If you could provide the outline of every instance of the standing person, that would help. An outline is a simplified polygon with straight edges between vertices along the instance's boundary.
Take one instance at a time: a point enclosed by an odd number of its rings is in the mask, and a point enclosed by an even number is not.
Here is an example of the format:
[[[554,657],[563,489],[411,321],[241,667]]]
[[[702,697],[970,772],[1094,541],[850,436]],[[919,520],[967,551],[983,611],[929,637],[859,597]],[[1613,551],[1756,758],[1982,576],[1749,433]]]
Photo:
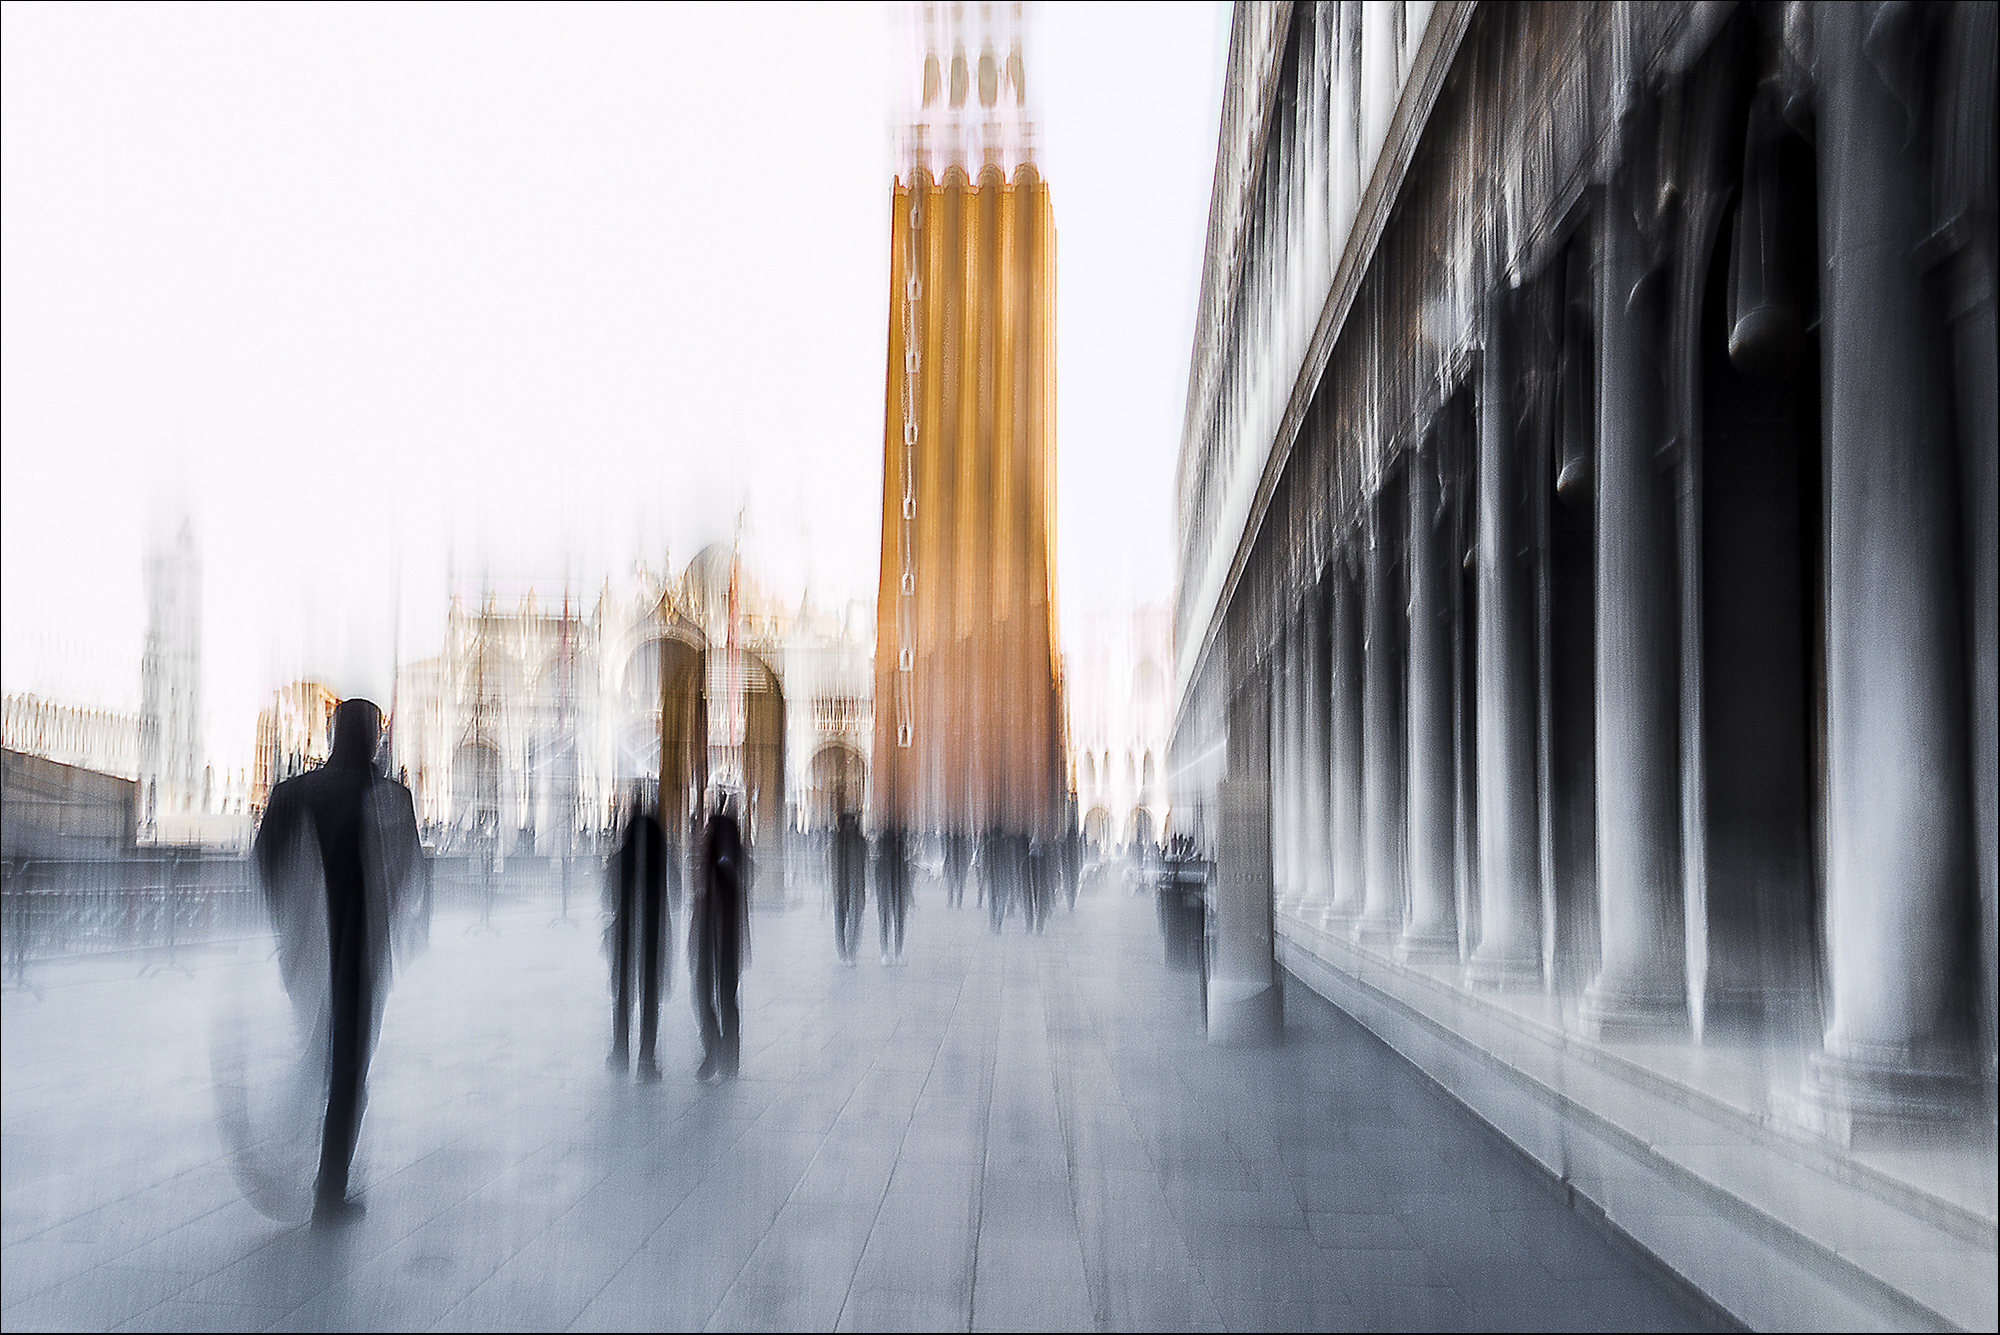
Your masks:
[[[867,841],[857,813],[841,811],[832,842],[832,852],[837,948],[842,964],[854,967],[865,904],[865,884],[867,872]]]
[[[1029,931],[1039,934],[1044,929],[1053,894],[1052,853],[1046,842],[1039,837],[1030,839],[1027,861],[1027,875],[1028,891],[1025,908],[1026,925]]]
[[[671,938],[671,908],[666,898],[672,856],[663,831],[649,809],[643,784],[634,784],[625,832],[612,866],[614,900],[611,930],[611,966],[614,1003],[612,1051],[606,1065],[622,1071],[628,1063],[631,1010],[636,999],[640,1009],[640,1050],[637,1078],[649,1082],[660,1080],[656,1051],[659,1005],[663,988],[671,989],[671,963],[662,945]]]
[[[965,882],[970,871],[971,853],[971,837],[961,830],[945,834],[944,865],[948,904],[954,908],[962,907]]]
[[[989,830],[984,830],[971,837],[973,847],[970,870],[975,886],[975,907],[980,910],[986,908],[993,894],[993,870],[995,853],[994,834]]]
[[[904,931],[909,899],[909,870],[907,861],[906,834],[900,827],[891,827],[882,831],[877,841],[875,865],[876,893],[881,931],[882,965],[892,964],[892,930],[893,934],[893,963],[902,963]]]
[[[990,930],[995,933],[1000,932],[1007,910],[1008,891],[1011,887],[1011,848],[1008,836],[990,830],[986,835],[980,851],[980,861],[985,871],[983,881],[985,906],[988,910]]]
[[[1073,795],[1067,805],[1065,827],[1062,843],[1063,883],[1069,910],[1074,912],[1080,881],[1082,858],[1082,842],[1081,831],[1077,820],[1076,803]]]
[[[317,1015],[314,1046],[325,1043],[327,1092],[313,1219],[315,1228],[347,1223],[365,1214],[362,1202],[347,1200],[350,1170],[365,1102],[366,1076],[395,957],[419,946],[428,924],[419,914],[426,901],[426,872],[409,789],[377,772],[376,754],[381,734],[381,711],[370,701],[350,698],[334,710],[332,752],[324,764],[274,787],[253,847],[253,861],[278,933],[281,970],[295,1009]]]
[[[696,1076],[703,1082],[714,1077],[735,1078],[740,1065],[740,973],[748,953],[748,903],[749,873],[733,799],[725,790],[717,790],[703,843],[702,876],[689,923],[695,975],[694,998],[705,1054]]]

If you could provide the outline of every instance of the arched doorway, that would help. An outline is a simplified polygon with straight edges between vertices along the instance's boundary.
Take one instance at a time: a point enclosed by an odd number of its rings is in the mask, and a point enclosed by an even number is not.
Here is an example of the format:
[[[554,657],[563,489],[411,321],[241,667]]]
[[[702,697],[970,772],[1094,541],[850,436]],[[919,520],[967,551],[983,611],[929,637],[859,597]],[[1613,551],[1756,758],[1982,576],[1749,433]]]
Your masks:
[[[834,742],[821,747],[813,756],[809,768],[809,815],[813,828],[820,830],[832,829],[841,813],[859,813],[865,809],[867,773],[866,762],[858,750],[844,743]]]
[[[1111,819],[1107,808],[1101,804],[1092,807],[1085,816],[1083,824],[1083,836],[1087,849],[1093,857],[1102,859],[1108,852],[1111,838]]]
[[[706,648],[690,639],[671,634],[648,643],[654,679],[659,685],[655,740],[658,789],[662,822],[675,836],[699,810],[708,781],[709,723],[706,688]]]
[[[1134,807],[1127,819],[1125,829],[1125,843],[1130,854],[1134,856],[1143,856],[1157,845],[1153,813],[1144,806]]]
[[[786,719],[784,694],[776,675],[758,654],[739,650],[739,676],[734,685],[739,694],[742,728],[736,756],[743,792],[742,820],[745,839],[751,846],[758,870],[755,875],[767,893],[782,893],[782,854],[785,823],[784,750]]]
[[[472,740],[461,744],[454,753],[451,764],[451,824],[456,841],[499,840],[502,758],[497,748],[484,740]]]

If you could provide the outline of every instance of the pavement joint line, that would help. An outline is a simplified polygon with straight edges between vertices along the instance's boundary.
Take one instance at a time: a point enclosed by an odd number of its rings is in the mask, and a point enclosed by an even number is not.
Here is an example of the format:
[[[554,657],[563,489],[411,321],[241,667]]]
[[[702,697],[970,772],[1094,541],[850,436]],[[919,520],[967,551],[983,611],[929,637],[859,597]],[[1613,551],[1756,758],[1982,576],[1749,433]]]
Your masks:
[[[894,1180],[894,1163],[884,1179],[881,1190],[877,1197],[869,1228],[868,1236],[864,1238],[861,1255],[865,1257],[868,1243],[873,1237],[881,1217],[881,1212],[888,1195],[889,1188]],[[860,1262],[858,1257],[855,1268],[850,1274],[835,1316],[835,1329],[839,1328],[840,1320],[846,1316],[848,1307],[853,1300],[856,1277],[860,1271]],[[898,1138],[895,1160],[900,1161],[903,1147],[908,1141],[911,1128],[914,1124],[914,1114]],[[921,1091],[938,1064],[935,1049],[931,1061],[925,1068],[925,1081],[919,1085],[916,1100],[920,1102],[923,1096]],[[951,1009],[955,1015],[962,1000],[965,983],[961,978],[958,988],[954,991]],[[854,1095],[850,1092],[847,1101],[843,1103],[843,1111]],[[796,1198],[797,1188],[795,1184],[792,1198]]]
[[[1384,1295],[1355,1289],[1369,1258],[1320,1248],[1307,1206],[1325,1195],[1326,1174],[1361,1172],[1390,1183],[1436,1148],[1422,1138],[1399,1144],[1392,1121],[1352,1157],[1338,1134],[1353,1118],[1329,1090],[1385,1078],[1428,1089],[1404,1062],[1378,1067],[1371,1037],[1332,1007],[1305,1007],[1279,1053],[1211,1050],[1194,1029],[1190,979],[1163,970],[1149,906],[1135,896],[1093,894],[1038,936],[990,936],[982,913],[926,915],[912,968],[859,979],[832,963],[830,933],[804,913],[760,918],[760,969],[746,976],[745,1017],[756,1074],[733,1092],[613,1083],[576,1046],[596,1043],[604,989],[594,945],[550,922],[546,904],[493,915],[502,932],[436,952],[428,1006],[405,1015],[399,1061],[383,1068],[377,1117],[396,1148],[364,1190],[396,1186],[349,1243],[348,1276],[457,1209],[431,1249],[460,1255],[465,1289],[424,1321],[465,1325],[505,1294],[491,1285],[532,1282],[544,1251],[584,1246],[594,1268],[560,1293],[581,1320],[635,1323],[689,1262],[666,1251],[716,1218],[744,1248],[731,1275],[710,1275],[678,1319],[707,1323],[730,1302],[795,1303],[816,1292],[838,1324],[887,1303],[975,1327],[1058,1310],[1099,1327],[1160,1318],[1144,1277],[1162,1263],[1187,1277],[1173,1299],[1190,1322],[1255,1320],[1242,1294],[1270,1283],[1269,1300],[1375,1312]],[[234,1250],[216,1203],[135,1244],[163,1193],[215,1190],[220,1159],[183,1160],[184,1141],[166,1140],[176,1166],[153,1182],[145,1155],[100,1158],[64,1184],[58,1215],[6,1249],[114,1205],[93,1235],[119,1239],[76,1280],[7,1292],[6,1311],[59,1311],[67,1284],[116,1283],[117,1263],[160,1238],[193,1229],[165,1251],[177,1264],[223,1263],[124,1298],[150,1312],[183,1301],[208,1279],[203,1298],[243,1298],[281,1325],[341,1320],[340,1272],[323,1284],[299,1265],[311,1242],[283,1229]],[[806,1232],[787,1240],[778,1294],[737,1290],[756,1251],[817,1165],[827,1185],[860,1181],[887,1162],[879,1189],[841,1207],[861,1254],[820,1257]],[[8,1132],[60,1144],[46,1127],[86,1116],[93,1095],[64,1098],[65,1082],[34,1076],[61,1067],[60,1044],[7,1045]],[[898,1226],[925,1217],[931,1182],[955,1181],[963,1252],[951,1263],[952,1296],[915,1300],[886,1272],[861,1273],[870,1245],[891,1265],[929,1262],[924,1232]],[[101,964],[67,974],[45,1003],[9,991],[8,1019],[86,1015],[120,1016],[130,997],[188,996],[185,978],[93,978]],[[1041,1292],[1022,1262],[1043,1252],[1036,1234],[994,1233],[1008,1219],[1055,1222],[1066,1208],[1083,1287]],[[464,1202],[545,1188],[565,1197],[500,1239],[484,1238]],[[1648,1313],[1658,1299],[1598,1285],[1561,1291],[1579,1316],[1623,1303]],[[1452,1263],[1487,1227],[1474,1210],[1460,1241],[1425,1241],[1424,1254],[1462,1300]],[[1122,1245],[1116,1195],[1088,1195],[1101,1184],[1146,1202],[1136,1245]],[[1440,1111],[1452,1143],[1487,1162],[1486,1140],[1454,1105]],[[407,1278],[387,1265],[353,1293],[375,1314]],[[497,991],[465,982],[468,960],[494,971],[545,960]],[[726,1214],[737,1181],[756,1183],[754,1219]],[[157,1062],[94,1081],[107,1090],[162,1069]],[[929,1098],[939,1110],[918,1150],[916,1108]],[[643,1168],[633,1187],[652,1196],[622,1199],[613,1184]],[[1441,1206],[1381,1204],[1417,1222]],[[935,1144],[955,1166],[935,1178],[926,1151]],[[539,998],[520,1014],[494,1008],[500,997]],[[214,955],[214,969],[242,970],[258,961]],[[872,1115],[832,1142],[842,1114]],[[902,1293],[865,1300],[864,1283]]]

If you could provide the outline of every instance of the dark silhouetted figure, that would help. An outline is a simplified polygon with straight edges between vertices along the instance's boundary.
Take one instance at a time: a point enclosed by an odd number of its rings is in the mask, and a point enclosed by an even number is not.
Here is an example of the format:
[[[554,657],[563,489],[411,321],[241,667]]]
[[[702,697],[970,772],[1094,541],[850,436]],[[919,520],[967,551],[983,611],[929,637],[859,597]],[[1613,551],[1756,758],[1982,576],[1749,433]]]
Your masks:
[[[944,871],[948,903],[953,908],[962,907],[966,879],[970,873],[972,857],[972,841],[970,836],[962,832],[946,833],[944,848]]]
[[[694,998],[705,1054],[696,1078],[706,1080],[718,1075],[732,1079],[739,1071],[741,1042],[739,994],[740,974],[748,953],[748,868],[733,800],[724,794],[718,795],[705,832],[699,892],[690,918],[691,950],[694,956]]]
[[[1062,863],[1062,882],[1069,910],[1074,912],[1082,868],[1082,834],[1077,820],[1075,799],[1073,795],[1067,805],[1065,827],[1061,845]]]
[[[978,858],[981,871],[982,902],[988,912],[990,927],[993,932],[1000,932],[1005,913],[1006,851],[1005,835],[990,831],[983,836]]]
[[[876,839],[875,888],[881,931],[882,962],[885,966],[902,961],[904,932],[909,900],[909,876],[907,836],[901,828],[892,826],[883,830]]]
[[[613,1043],[608,1065],[622,1070],[628,1064],[631,1011],[636,998],[640,1016],[639,1078],[651,1082],[660,1078],[656,1057],[659,1006],[663,988],[671,990],[670,960],[663,944],[671,938],[671,909],[668,902],[668,884],[672,871],[672,853],[661,827],[647,808],[643,788],[635,785],[624,837],[612,867],[614,898],[611,949],[612,984],[614,996]]]
[[[1054,861],[1052,849],[1041,838],[1030,841],[1026,862],[1027,893],[1023,907],[1026,929],[1038,934],[1044,929],[1054,895]]]
[[[972,836],[973,852],[969,869],[976,888],[976,908],[986,908],[991,896],[992,866],[995,846],[994,837],[990,832]]]
[[[376,772],[375,755],[381,732],[381,712],[365,699],[342,701],[333,714],[333,750],[324,765],[278,784],[273,790],[252,853],[279,937],[281,967],[296,1008],[317,1011],[318,1038],[327,1044],[327,1099],[313,1217],[315,1227],[346,1222],[364,1213],[360,1202],[346,1200],[349,1174],[365,1100],[366,1075],[395,956],[419,944],[428,922],[422,918],[427,875],[409,789]]]
[[[1017,905],[1023,909],[1024,918],[1028,918],[1028,844],[1025,836],[1016,834],[994,834],[989,841],[990,867],[987,892],[991,931],[1000,932],[1006,917]]]
[[[858,813],[842,812],[839,816],[833,838],[831,855],[834,886],[836,933],[838,953],[843,965],[854,966],[865,905],[868,845]]]

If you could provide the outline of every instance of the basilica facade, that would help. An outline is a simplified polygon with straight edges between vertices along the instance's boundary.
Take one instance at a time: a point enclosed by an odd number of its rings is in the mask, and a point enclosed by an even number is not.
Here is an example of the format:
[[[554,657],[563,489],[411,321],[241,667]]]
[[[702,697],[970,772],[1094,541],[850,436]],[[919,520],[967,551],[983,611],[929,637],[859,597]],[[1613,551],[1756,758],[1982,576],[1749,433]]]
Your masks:
[[[420,824],[436,849],[550,857],[596,847],[618,824],[634,792],[660,806],[670,828],[683,828],[712,782],[740,792],[753,841],[776,855],[788,829],[805,825],[826,799],[819,791],[830,765],[853,778],[857,802],[865,792],[871,703],[867,618],[778,599],[759,585],[729,548],[713,544],[672,575],[642,566],[597,588],[467,586],[453,591],[442,654],[401,666],[391,707],[392,768],[412,789]]]

